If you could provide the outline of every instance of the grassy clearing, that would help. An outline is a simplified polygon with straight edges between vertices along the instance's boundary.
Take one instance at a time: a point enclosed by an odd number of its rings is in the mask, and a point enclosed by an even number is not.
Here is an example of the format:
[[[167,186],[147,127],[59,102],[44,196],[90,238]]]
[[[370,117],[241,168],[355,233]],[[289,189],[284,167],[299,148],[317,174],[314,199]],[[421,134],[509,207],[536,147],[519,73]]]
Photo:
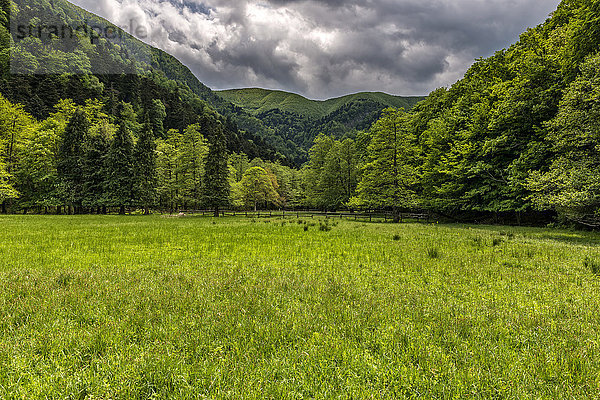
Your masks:
[[[600,235],[586,233],[525,228],[374,224],[339,221],[332,222],[233,219],[137,217],[70,217],[0,216],[0,398],[87,398],[91,399],[180,398],[596,398],[600,392],[600,276]]]

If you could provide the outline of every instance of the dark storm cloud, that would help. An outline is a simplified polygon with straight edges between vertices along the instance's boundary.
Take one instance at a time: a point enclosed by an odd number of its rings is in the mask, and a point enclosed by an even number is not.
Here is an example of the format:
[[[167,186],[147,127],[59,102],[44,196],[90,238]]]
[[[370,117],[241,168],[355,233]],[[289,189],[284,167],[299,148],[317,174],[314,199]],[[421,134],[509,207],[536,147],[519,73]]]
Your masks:
[[[266,0],[260,1],[206,0],[201,2],[194,0],[75,0],[81,5],[124,26],[132,19],[151,28],[151,34],[146,41],[173,54],[193,70],[201,81],[214,88],[257,86],[295,91],[313,97],[321,98],[364,90],[377,90],[400,94],[425,94],[436,87],[448,85],[459,79],[475,58],[487,56],[517,40],[521,32],[544,21],[547,16],[558,4],[558,0],[309,0]]]

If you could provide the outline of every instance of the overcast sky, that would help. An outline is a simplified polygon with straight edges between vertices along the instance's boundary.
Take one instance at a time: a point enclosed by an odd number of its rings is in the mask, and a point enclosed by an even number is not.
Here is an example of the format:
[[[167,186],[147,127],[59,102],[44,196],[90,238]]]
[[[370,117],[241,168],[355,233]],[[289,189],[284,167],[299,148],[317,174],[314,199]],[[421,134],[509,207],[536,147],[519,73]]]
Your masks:
[[[142,26],[150,32],[143,40],[172,54],[192,70],[201,81],[213,89],[256,87],[285,90],[320,99],[361,91],[380,91],[400,95],[423,95],[440,86],[449,86],[461,77],[475,58],[488,56],[516,41],[520,33],[543,22],[559,4],[558,0],[263,0],[70,0],[122,27],[136,25]]]

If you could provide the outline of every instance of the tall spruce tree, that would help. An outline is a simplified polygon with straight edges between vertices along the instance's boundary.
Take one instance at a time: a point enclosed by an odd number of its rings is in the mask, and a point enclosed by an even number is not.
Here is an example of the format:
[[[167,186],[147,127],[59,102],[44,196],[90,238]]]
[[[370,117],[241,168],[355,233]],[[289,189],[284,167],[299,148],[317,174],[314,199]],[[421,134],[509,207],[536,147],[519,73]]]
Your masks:
[[[166,109],[164,105],[161,100],[155,98],[152,103],[149,113],[149,117],[152,128],[153,134],[155,138],[165,138],[164,123],[166,116]]]
[[[105,193],[107,184],[106,158],[110,148],[110,138],[114,130],[114,125],[105,122],[92,128],[84,143],[83,150],[82,170],[84,178],[83,187],[83,203],[85,207],[96,207],[99,213],[105,210],[107,198]]]
[[[106,158],[107,182],[107,193],[108,203],[110,206],[119,207],[119,213],[124,214],[127,206],[133,205],[134,185],[134,143],[130,129],[127,127],[132,125],[125,120],[125,116],[121,113],[119,117],[119,127],[112,141]]]
[[[87,117],[85,111],[81,109],[77,109],[69,121],[63,133],[58,153],[57,171],[59,179],[60,192],[60,196],[65,203],[73,208],[75,213],[80,213],[83,199],[83,190],[84,178],[82,166],[83,148],[83,142],[88,133],[90,125]]]
[[[144,213],[149,214],[150,207],[153,206],[156,200],[157,177],[156,164],[156,145],[151,125],[148,118],[144,123],[134,151],[134,166],[135,186],[134,191],[136,203],[144,208]]]
[[[206,160],[203,182],[201,191],[203,202],[207,207],[214,209],[214,214],[217,218],[221,208],[229,205],[230,197],[229,169],[228,164],[228,156],[226,148],[226,139],[224,133],[222,124],[218,121],[206,118],[202,126],[211,132],[209,135],[209,151]]]

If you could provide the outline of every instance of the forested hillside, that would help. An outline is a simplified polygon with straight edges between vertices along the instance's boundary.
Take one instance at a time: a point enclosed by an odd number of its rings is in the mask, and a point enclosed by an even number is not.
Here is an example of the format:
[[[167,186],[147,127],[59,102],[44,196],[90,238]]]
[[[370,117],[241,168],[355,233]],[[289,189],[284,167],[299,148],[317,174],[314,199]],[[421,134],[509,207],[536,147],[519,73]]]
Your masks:
[[[236,89],[217,91],[217,95],[246,110],[256,115],[277,109],[284,112],[289,112],[316,119],[322,118],[338,110],[348,104],[357,101],[368,101],[380,104],[385,107],[402,107],[408,110],[424,97],[407,97],[393,96],[385,93],[373,92],[358,93],[326,100],[311,100],[297,94],[281,91],[256,88],[247,89]]]
[[[140,115],[146,113],[153,100],[160,100],[165,107],[165,129],[180,129],[196,122],[199,115],[216,111],[225,127],[225,135],[229,150],[242,152],[269,159],[283,159],[264,139],[267,130],[258,120],[217,96],[197,79],[188,69],[171,56],[132,37],[106,21],[63,0],[49,2],[45,0],[23,1],[4,1],[0,31],[0,63],[2,67],[0,79],[0,92],[9,100],[23,105],[25,110],[36,118],[47,118],[59,100],[69,98],[82,105],[88,98],[101,100],[111,115],[118,101],[129,102]],[[109,39],[93,32],[91,28],[105,32],[119,32]],[[20,37],[23,26],[31,27],[29,33]],[[75,30],[76,35],[70,36],[71,29]],[[89,30],[81,33],[81,26]],[[248,129],[239,129],[240,124]]]
[[[356,190],[350,199],[343,184],[338,185],[337,193],[346,193],[342,200],[356,206],[402,208],[426,208],[449,215],[504,215],[519,221],[522,215],[532,216],[539,211],[556,211],[564,218],[596,227],[600,195],[598,180],[600,163],[598,128],[600,68],[599,54],[600,2],[565,0],[547,22],[524,33],[516,44],[474,64],[462,79],[448,89],[442,88],[432,93],[409,113],[391,109],[369,130],[367,151],[356,153],[360,160],[355,171],[362,176],[356,180]],[[327,161],[336,150],[329,140],[319,139],[311,152],[310,172],[320,182],[313,197],[324,204],[331,195],[331,182],[341,182],[329,176],[333,170],[327,168]]]
[[[232,118],[234,106],[217,97],[174,58],[131,37],[108,22],[62,0],[52,1],[3,1],[0,14],[0,109],[0,201],[3,210],[48,210],[78,212],[105,211],[111,207],[120,209],[139,207],[148,210],[159,205],[165,207],[211,204],[212,190],[204,170],[204,158],[210,156],[209,149],[223,146],[224,151],[244,153],[253,158],[260,157],[267,160],[283,159],[260,136],[239,128]],[[216,112],[215,104],[230,116]],[[227,162],[227,153],[220,155]]]
[[[308,150],[317,136],[322,133],[338,138],[355,135],[356,131],[367,129],[381,116],[381,111],[387,107],[410,109],[424,97],[403,97],[374,92],[359,93],[322,101],[310,100],[297,94],[256,88],[249,89],[236,89],[215,92],[221,97],[253,115],[268,128],[266,139],[280,152],[297,165],[301,165],[307,160]]]

